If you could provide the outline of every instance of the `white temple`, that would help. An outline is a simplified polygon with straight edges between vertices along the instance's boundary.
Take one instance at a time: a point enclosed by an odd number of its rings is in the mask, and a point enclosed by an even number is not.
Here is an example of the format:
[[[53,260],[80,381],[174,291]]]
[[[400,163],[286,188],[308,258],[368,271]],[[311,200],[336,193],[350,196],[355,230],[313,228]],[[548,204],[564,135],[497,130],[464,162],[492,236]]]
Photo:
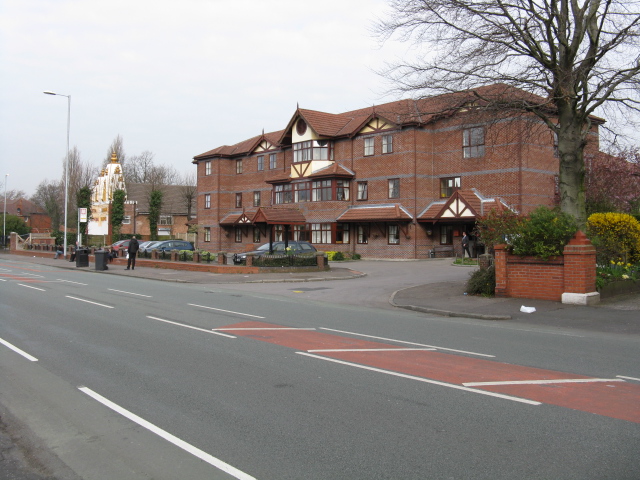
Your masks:
[[[88,226],[88,233],[91,235],[110,235],[109,227],[110,225],[109,219],[110,207],[114,192],[120,189],[126,191],[122,168],[118,161],[116,153],[113,151],[110,163],[101,172],[92,189],[92,201],[91,205],[92,217]]]

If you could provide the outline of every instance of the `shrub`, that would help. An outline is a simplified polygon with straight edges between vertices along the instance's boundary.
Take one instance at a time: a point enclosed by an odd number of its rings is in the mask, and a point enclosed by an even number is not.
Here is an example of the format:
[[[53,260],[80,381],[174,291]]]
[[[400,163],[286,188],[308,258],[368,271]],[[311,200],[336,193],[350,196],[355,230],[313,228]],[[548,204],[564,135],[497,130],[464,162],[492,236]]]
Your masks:
[[[361,259],[361,255],[357,253],[355,253],[352,255],[352,259],[355,260],[359,260]]]
[[[487,250],[491,249],[498,244],[506,243],[506,238],[515,234],[521,227],[523,218],[511,210],[498,211],[492,208],[486,215],[480,216],[478,218],[476,231],[474,233],[487,248]]]
[[[560,211],[558,208],[552,209],[545,207],[537,207],[520,225],[517,233],[508,240],[514,254],[524,256],[535,256],[545,260],[552,256],[562,255],[564,248],[579,229],[573,216]]]
[[[476,270],[472,272],[466,286],[466,292],[471,295],[493,296],[495,293],[496,282],[495,275],[495,270],[494,266],[487,267],[489,268]]]
[[[329,251],[327,252],[326,252],[328,260],[331,261],[341,261],[345,260],[345,256],[342,252],[334,251]]]
[[[587,219],[587,232],[597,251],[598,265],[608,265],[612,262],[635,263],[640,262],[640,223],[632,215],[620,213],[594,213]]]

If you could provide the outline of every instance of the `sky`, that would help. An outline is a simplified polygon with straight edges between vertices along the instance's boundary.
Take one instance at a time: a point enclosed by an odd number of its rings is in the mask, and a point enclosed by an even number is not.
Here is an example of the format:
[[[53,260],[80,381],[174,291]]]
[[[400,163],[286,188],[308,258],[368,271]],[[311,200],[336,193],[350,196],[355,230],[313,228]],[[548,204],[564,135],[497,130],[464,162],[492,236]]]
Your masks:
[[[43,180],[60,180],[66,151],[68,98],[43,94],[44,90],[71,96],[70,148],[77,147],[83,161],[96,165],[96,174],[116,136],[121,135],[126,156],[152,151],[156,164],[173,166],[182,174],[195,170],[192,157],[222,145],[231,145],[260,134],[284,128],[295,112],[296,107],[338,113],[398,99],[388,94],[390,86],[376,71],[402,55],[402,44],[387,42],[383,47],[370,30],[376,18],[384,16],[387,6],[385,0],[267,0],[112,0],[106,3],[81,0],[0,0],[0,182],[7,178],[7,190],[24,190],[29,197]]]

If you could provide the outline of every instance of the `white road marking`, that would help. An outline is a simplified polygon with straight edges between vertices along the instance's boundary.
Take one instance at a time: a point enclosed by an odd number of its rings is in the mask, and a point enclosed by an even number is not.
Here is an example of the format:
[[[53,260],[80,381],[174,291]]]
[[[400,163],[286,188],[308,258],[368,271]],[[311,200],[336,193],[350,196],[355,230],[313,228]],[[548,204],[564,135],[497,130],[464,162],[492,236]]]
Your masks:
[[[541,405],[541,402],[515,397],[487,391],[474,389],[459,385],[447,383],[430,379],[390,371],[368,366],[353,363],[321,356],[316,355],[305,352],[296,352],[297,354],[335,363],[385,374],[422,382],[446,387],[478,394],[496,397],[522,403],[533,405]]]
[[[280,331],[287,330],[296,330],[313,331],[317,330],[314,328],[306,328],[284,327],[266,327],[262,328],[258,327],[254,328],[249,327],[247,328],[239,328],[225,327],[223,328],[212,329],[214,330],[225,331],[271,331],[275,330]]]
[[[124,291],[108,288],[109,291],[112,291],[132,295],[150,298],[154,298],[152,296],[141,294],[134,293],[132,292]]]
[[[66,298],[74,299],[75,300],[84,302],[99,306],[106,308],[115,308],[112,306],[106,305],[91,301],[67,295]]]
[[[335,352],[385,352],[408,351],[434,351],[434,348],[372,348],[368,349],[365,348],[361,349],[330,349],[310,350],[306,351],[310,353]]]
[[[8,280],[4,279],[0,278],[0,281],[6,281]]]
[[[265,317],[254,315],[238,312],[220,309],[212,307],[204,306],[195,304],[191,304],[189,303],[188,305],[196,307],[208,309],[222,312],[235,314],[245,316],[262,319],[266,318]]]
[[[77,282],[61,279],[56,279],[57,281],[69,283],[80,285],[87,286],[88,284]]]
[[[41,278],[45,278],[41,275],[34,274],[28,273],[22,273],[21,275],[31,276]]]
[[[0,338],[0,343],[1,343],[22,356],[31,361],[38,361],[38,359],[25,352],[17,347],[6,341]]]
[[[552,384],[575,383],[611,382],[623,382],[623,379],[611,379],[590,378],[586,379],[565,379],[543,380],[534,380],[512,381],[481,382],[471,382],[463,383],[464,386],[488,386],[511,385],[537,385]]]
[[[362,334],[353,332],[338,330],[329,328],[325,328],[321,327],[320,329],[353,335],[382,340],[405,344],[420,346],[429,348],[433,348],[437,350],[443,350],[485,357],[494,358],[496,355],[491,355],[467,351],[448,348],[429,345],[422,344],[418,343],[399,340],[375,336]]]
[[[222,336],[229,338],[238,338],[231,335],[216,332],[216,331],[193,326],[172,321],[151,316],[147,316],[147,318],[175,325],[187,328],[205,332],[207,333],[214,334]]]
[[[19,285],[28,288],[29,288],[41,291],[45,291],[47,290],[36,287],[19,283],[17,284]]]
[[[617,375],[617,378],[620,378],[629,380],[638,381],[640,382],[640,378],[631,377],[625,376]]]
[[[255,480],[255,478],[199,449],[149,422],[118,405],[90,389],[86,387],[78,387],[80,391],[86,394],[121,415],[164,439],[207,463],[232,476],[240,480]]]

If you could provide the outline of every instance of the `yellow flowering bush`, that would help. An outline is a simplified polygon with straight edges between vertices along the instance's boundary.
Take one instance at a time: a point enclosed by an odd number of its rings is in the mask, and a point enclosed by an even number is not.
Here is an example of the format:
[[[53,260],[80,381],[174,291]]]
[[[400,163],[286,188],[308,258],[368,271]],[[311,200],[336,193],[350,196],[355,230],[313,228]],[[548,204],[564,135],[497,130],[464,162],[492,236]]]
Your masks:
[[[598,264],[605,265],[611,263],[634,264],[640,262],[640,222],[629,214],[609,212],[610,213],[594,213],[587,219],[587,232],[598,253]]]

